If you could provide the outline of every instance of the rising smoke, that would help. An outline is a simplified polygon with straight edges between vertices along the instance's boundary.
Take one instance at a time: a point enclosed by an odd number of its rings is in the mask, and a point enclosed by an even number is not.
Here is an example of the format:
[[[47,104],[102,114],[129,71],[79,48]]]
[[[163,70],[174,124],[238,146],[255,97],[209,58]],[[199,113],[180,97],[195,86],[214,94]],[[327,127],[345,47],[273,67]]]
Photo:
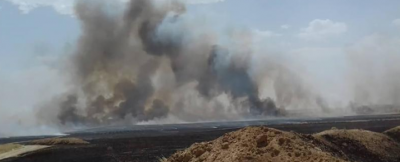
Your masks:
[[[309,64],[330,76],[328,82],[331,78],[341,81],[343,85],[330,82],[324,84],[328,89],[318,85],[326,81],[316,80],[314,74],[302,73],[302,69],[290,67],[296,59],[279,60],[266,51],[255,48],[251,32],[244,30],[234,30],[230,32],[220,32],[207,27],[202,21],[187,15],[185,5],[178,2],[164,3],[160,1],[142,0],[132,0],[123,10],[113,5],[111,1],[99,1],[81,0],[75,6],[75,17],[80,21],[82,33],[73,50],[65,61],[63,57],[58,63],[67,65],[59,69],[41,70],[48,68],[43,67],[29,74],[23,74],[14,78],[0,75],[0,107],[2,130],[0,136],[35,134],[46,132],[59,132],[53,128],[64,128],[64,126],[89,126],[113,124],[168,123],[226,120],[236,120],[261,117],[304,115],[340,115],[354,113],[362,114],[376,111],[385,112],[399,112],[400,98],[400,69],[398,65],[400,41],[387,36],[373,35],[353,44],[349,47],[343,47],[346,57],[336,60],[347,61],[347,69],[338,69],[335,74],[325,65],[317,64],[319,55],[324,55],[326,51],[317,49],[318,56],[313,55],[311,61],[306,60],[303,64]],[[327,94],[334,93],[343,104],[333,105]],[[37,111],[30,108],[41,102]],[[334,112],[339,108],[347,110],[343,112]],[[42,102],[54,96],[49,102]],[[282,53],[291,53],[285,49]],[[339,75],[337,71],[348,75]],[[33,118],[32,113],[38,114]],[[329,62],[337,61],[333,58]],[[20,107],[27,107],[22,111]],[[16,123],[9,124],[10,120]],[[63,76],[58,75],[59,70]]]
[[[248,74],[251,66],[250,62],[251,50],[246,50],[246,43],[241,43],[241,49],[222,46],[218,41],[219,36],[212,32],[205,32],[185,24],[185,6],[178,2],[156,4],[148,0],[135,0],[130,2],[123,14],[109,12],[105,6],[98,2],[82,1],[76,4],[76,14],[81,22],[82,34],[77,44],[77,48],[71,59],[71,68],[74,85],[73,90],[58,101],[59,112],[57,116],[59,124],[77,124],[90,125],[109,124],[123,121],[136,122],[164,118],[171,115],[186,121],[235,119],[246,117],[262,115],[269,116],[278,116],[284,114],[282,109],[278,109],[274,102],[270,99],[260,99],[258,82]]]
[[[307,84],[305,79],[308,75],[300,76],[299,71],[293,71],[284,64],[271,58],[261,59],[263,63],[254,63],[258,58],[253,48],[251,34],[242,31],[224,34],[192,24],[186,14],[185,5],[176,1],[163,3],[147,0],[131,0],[123,12],[116,12],[103,2],[79,1],[75,6],[76,16],[81,21],[82,34],[70,59],[67,70],[73,84],[68,92],[56,98],[39,111],[40,118],[52,117],[51,122],[60,125],[82,125],[87,126],[123,123],[138,124],[136,123],[165,119],[187,122],[218,120],[235,120],[271,116],[275,117],[293,115],[285,110],[296,108],[303,114],[310,113],[303,108],[312,108],[326,114],[331,114],[336,107],[327,102],[323,92],[318,94],[313,89],[313,85]],[[378,65],[382,70],[370,65],[372,56],[364,56],[374,50],[363,51],[365,47],[361,44],[348,49],[348,53],[350,65],[348,71],[351,76],[344,80],[348,86],[339,89],[350,88],[354,93],[348,96],[346,109],[350,108],[357,113],[364,113],[372,108],[364,105],[398,105],[399,79],[395,76],[399,69]],[[262,96],[262,92],[265,87],[271,88],[275,97]],[[387,77],[386,82],[378,79],[365,82],[370,77]],[[399,60],[394,54],[393,59],[381,61]],[[391,48],[396,42],[387,42]],[[396,51],[382,51],[396,54]],[[373,45],[383,45],[372,41]],[[373,68],[367,72],[362,70]]]

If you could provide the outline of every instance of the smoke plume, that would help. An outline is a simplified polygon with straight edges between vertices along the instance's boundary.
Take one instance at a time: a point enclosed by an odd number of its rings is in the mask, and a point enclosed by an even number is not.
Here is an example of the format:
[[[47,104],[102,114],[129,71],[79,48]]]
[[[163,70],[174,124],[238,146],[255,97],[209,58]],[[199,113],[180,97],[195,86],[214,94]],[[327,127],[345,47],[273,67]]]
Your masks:
[[[224,22],[213,17],[213,21],[188,11],[185,5],[179,1],[147,0],[132,0],[120,6],[113,1],[78,0],[75,6],[74,18],[80,22],[81,34],[78,40],[61,57],[41,58],[36,63],[40,66],[30,69],[22,70],[14,75],[0,75],[0,122],[3,129],[0,136],[31,135],[60,132],[74,128],[120,124],[174,123],[236,120],[279,117],[330,116],[356,114],[387,113],[400,112],[400,69],[398,65],[400,40],[398,36],[387,36],[376,34],[366,37],[347,46],[336,47],[336,40],[329,40],[322,45],[314,42],[300,42],[288,32],[283,34],[274,34],[268,31],[264,32],[232,27],[220,29]],[[326,45],[333,42],[334,46]],[[278,42],[284,37],[284,42]],[[46,53],[40,50],[36,53]]]
[[[207,31],[203,31],[185,23],[185,6],[178,2],[156,4],[152,1],[146,0],[135,0],[130,2],[126,9],[123,13],[113,13],[108,11],[105,5],[88,1],[82,1],[76,4],[76,14],[81,23],[82,34],[77,44],[77,48],[70,61],[74,88],[57,101],[59,109],[57,121],[62,125],[71,124],[96,125],[123,122],[135,122],[146,121],[174,116],[184,121],[236,119],[253,116],[275,116],[284,115],[283,110],[278,108],[270,98],[260,99],[259,84],[250,74],[252,53],[247,43],[238,41],[239,48],[226,47],[218,42],[220,35]]]

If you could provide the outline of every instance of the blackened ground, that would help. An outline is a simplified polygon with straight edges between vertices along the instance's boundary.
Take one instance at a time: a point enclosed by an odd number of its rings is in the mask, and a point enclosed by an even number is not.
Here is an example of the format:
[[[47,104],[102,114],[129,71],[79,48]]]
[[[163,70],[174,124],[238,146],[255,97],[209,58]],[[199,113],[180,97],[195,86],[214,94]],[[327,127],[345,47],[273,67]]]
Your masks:
[[[292,131],[300,133],[314,133],[335,127],[339,129],[362,129],[381,132],[400,125],[400,115],[380,115],[376,116],[368,116],[346,117],[318,119],[286,119],[264,120],[232,122],[187,124],[179,125],[140,126],[124,127],[126,126],[117,127],[110,127],[91,129],[72,133],[68,136],[84,139],[92,144],[77,146],[57,146],[39,151],[32,154],[28,154],[22,157],[3,160],[5,162],[88,162],[92,161],[99,162],[146,162],[159,161],[159,158],[167,157],[178,150],[184,149],[196,142],[200,142],[213,140],[226,133],[248,126],[266,125],[266,126],[286,131]],[[7,139],[0,139],[0,143],[3,143],[28,140],[26,138],[11,138]],[[28,139],[36,139],[32,137]]]

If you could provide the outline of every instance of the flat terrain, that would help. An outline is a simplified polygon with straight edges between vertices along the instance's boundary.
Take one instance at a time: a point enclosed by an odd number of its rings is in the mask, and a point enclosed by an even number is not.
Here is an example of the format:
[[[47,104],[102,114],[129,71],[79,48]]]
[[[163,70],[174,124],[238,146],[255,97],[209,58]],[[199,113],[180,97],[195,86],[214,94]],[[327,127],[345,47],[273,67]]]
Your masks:
[[[285,131],[292,131],[300,133],[317,133],[334,127],[338,129],[363,129],[377,132],[381,132],[400,125],[400,115],[376,115],[372,116],[355,116],[331,118],[299,119],[278,119],[230,122],[220,122],[189,124],[169,125],[123,126],[104,127],[69,133],[68,137],[79,138],[89,142],[91,144],[81,145],[65,145],[55,146],[16,158],[11,158],[1,161],[10,162],[35,162],[74,161],[78,162],[82,161],[111,162],[129,161],[131,162],[142,161],[146,162],[157,161],[163,157],[168,157],[177,151],[187,148],[194,143],[214,140],[226,133],[240,129],[247,126],[266,126]],[[0,139],[0,143],[18,142],[49,137],[25,137],[21,138],[14,138]]]

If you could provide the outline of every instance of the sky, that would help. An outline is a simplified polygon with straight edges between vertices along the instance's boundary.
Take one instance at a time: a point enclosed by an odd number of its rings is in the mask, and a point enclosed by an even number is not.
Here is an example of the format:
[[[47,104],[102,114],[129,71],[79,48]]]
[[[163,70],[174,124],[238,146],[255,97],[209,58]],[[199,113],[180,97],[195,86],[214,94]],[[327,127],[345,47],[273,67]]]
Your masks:
[[[237,27],[248,28],[255,31],[262,37],[275,37],[271,39],[290,46],[290,48],[315,47],[342,47],[350,44],[363,37],[377,33],[390,35],[397,34],[400,20],[395,23],[396,19],[400,18],[400,2],[395,0],[380,1],[376,0],[334,0],[261,0],[190,0],[191,4],[188,9],[188,13],[206,13],[211,16],[224,20],[226,24]],[[79,37],[79,21],[73,17],[73,6],[74,0],[0,0],[0,44],[1,48],[0,55],[4,59],[0,60],[0,71],[12,71],[30,66],[34,55],[61,54]]]
[[[390,35],[397,34],[400,21],[395,22],[400,16],[400,2],[395,0],[380,1],[376,0],[354,0],[350,1],[344,0],[307,0],[303,1],[297,0],[189,0],[191,5],[187,8],[189,13],[206,13],[211,17],[219,17],[218,20],[224,20],[227,25],[246,28],[256,31],[262,37],[274,37],[268,38],[288,46],[292,49],[305,47],[309,48],[314,47],[333,48],[346,46],[366,36],[378,33]],[[0,70],[9,72],[30,66],[35,55],[55,54],[60,55],[79,37],[79,21],[73,17],[73,8],[74,0],[0,0],[0,44],[1,48],[0,55],[4,59],[0,59]]]
[[[400,1],[395,0],[258,0],[186,0],[188,7],[187,14],[206,19],[222,26],[222,30],[229,28],[239,28],[251,31],[254,35],[254,40],[264,48],[285,58],[293,64],[293,68],[300,68],[316,77],[320,86],[332,91],[333,98],[340,98],[333,90],[342,83],[339,78],[345,77],[346,65],[349,51],[363,51],[365,46],[369,46],[381,42],[392,42],[393,47],[386,47],[382,50],[395,55],[400,54],[393,48],[400,47],[397,41],[400,37]],[[32,106],[39,104],[39,101],[47,99],[65,89],[62,68],[57,65],[58,61],[70,54],[80,34],[79,20],[73,15],[74,0],[0,0],[0,86],[0,113],[9,113],[11,116],[21,111],[31,111]],[[118,0],[113,3],[125,4],[127,0]],[[384,47],[379,46],[375,49]]]

